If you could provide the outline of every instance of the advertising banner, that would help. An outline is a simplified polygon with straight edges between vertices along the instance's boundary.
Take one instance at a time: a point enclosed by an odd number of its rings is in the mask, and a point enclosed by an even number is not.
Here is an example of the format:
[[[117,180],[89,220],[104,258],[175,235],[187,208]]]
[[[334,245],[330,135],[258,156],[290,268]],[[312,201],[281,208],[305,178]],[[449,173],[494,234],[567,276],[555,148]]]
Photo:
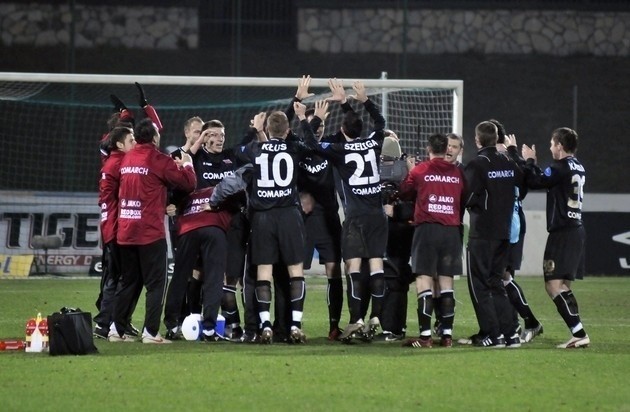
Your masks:
[[[33,263],[33,255],[10,255],[0,254],[0,278],[5,277],[16,278],[28,277]]]
[[[72,274],[85,275],[89,273],[95,259],[101,260],[102,252],[99,228],[100,211],[97,193],[30,192],[26,191],[0,191],[0,254],[5,264],[4,256],[15,258],[16,255],[30,255],[35,257],[31,274]],[[45,250],[34,247],[33,236],[60,236],[63,240],[59,248]]]
[[[586,231],[586,273],[590,275],[619,275],[630,276],[630,213],[610,212],[588,212],[583,214]]]

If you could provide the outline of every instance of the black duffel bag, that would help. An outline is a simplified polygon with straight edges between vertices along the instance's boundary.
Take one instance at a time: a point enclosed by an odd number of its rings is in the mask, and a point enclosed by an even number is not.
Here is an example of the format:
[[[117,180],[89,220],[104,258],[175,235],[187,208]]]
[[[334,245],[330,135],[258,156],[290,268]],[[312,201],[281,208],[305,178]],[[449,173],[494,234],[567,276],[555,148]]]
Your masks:
[[[97,353],[97,349],[94,344],[92,330],[92,318],[91,313],[82,311],[78,308],[70,308],[64,307],[58,312],[56,312],[47,317],[49,333],[49,352],[51,356],[64,355],[83,355],[93,353]]]

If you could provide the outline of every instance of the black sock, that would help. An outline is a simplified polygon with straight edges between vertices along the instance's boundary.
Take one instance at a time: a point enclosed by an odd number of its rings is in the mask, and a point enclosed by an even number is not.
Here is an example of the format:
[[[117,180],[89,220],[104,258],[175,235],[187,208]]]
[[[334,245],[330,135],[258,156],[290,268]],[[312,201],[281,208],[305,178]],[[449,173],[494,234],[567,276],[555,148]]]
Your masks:
[[[435,296],[433,297],[434,309],[435,321],[441,323],[443,315],[442,312],[441,295],[439,296]]]
[[[578,304],[571,290],[567,291],[563,291],[553,299],[559,313],[574,336],[579,337],[583,337],[587,335],[582,326],[579,314]]]
[[[292,314],[291,325],[300,328],[302,327],[302,318],[305,296],[305,281],[304,277],[294,277],[290,279],[290,297],[291,301],[290,306]]]
[[[347,294],[348,306],[350,314],[350,323],[356,323],[361,317],[361,305],[362,301],[361,296],[362,291],[361,288],[361,272],[353,272],[346,275],[347,283]]]
[[[369,284],[370,286],[371,300],[372,302],[370,318],[376,317],[380,319],[382,311],[383,304],[385,293],[385,286],[384,271],[376,272],[370,274],[370,280]]]
[[[419,323],[420,336],[429,337],[431,336],[431,318],[433,310],[433,298],[432,291],[428,289],[418,293],[418,300],[417,298],[418,306],[417,311]]]
[[[271,288],[271,281],[260,281],[256,280],[255,296],[257,308],[259,315],[260,322],[263,328],[271,326],[270,315],[271,297],[272,299]]]
[[[328,278],[327,296],[327,300],[329,315],[330,329],[338,328],[343,305],[343,285],[341,277],[337,278]]]
[[[440,313],[442,314],[441,323],[443,331],[445,336],[451,336],[454,322],[455,308],[454,290],[445,290],[441,291],[441,295],[439,299],[439,305],[441,305]],[[435,297],[434,300],[434,311],[437,306],[435,303]]]
[[[224,285],[221,305],[222,313],[225,319],[225,325],[240,324],[240,316],[237,303],[236,296],[236,286]]]
[[[512,278],[505,286],[508,297],[512,305],[524,321],[526,329],[532,329],[538,326],[539,322],[538,321],[532,312],[528,304],[522,289]]]

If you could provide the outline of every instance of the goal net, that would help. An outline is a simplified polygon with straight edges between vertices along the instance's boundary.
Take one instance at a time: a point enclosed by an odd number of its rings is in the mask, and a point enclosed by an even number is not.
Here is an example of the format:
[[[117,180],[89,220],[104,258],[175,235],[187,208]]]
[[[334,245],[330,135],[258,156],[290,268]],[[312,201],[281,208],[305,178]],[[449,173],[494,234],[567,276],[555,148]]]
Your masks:
[[[98,211],[96,204],[100,163],[98,144],[102,135],[107,132],[107,121],[114,111],[108,95],[115,94],[133,111],[136,119],[145,117],[140,107],[134,81],[142,84],[149,102],[156,110],[164,127],[161,136],[162,149],[184,145],[183,124],[189,117],[198,116],[204,120],[219,119],[226,127],[226,147],[238,143],[254,115],[260,111],[286,110],[296,92],[298,78],[203,77],[18,73],[0,73],[0,137],[4,147],[0,154],[0,206],[3,212],[0,224],[0,239],[8,239],[0,248],[0,253],[11,253],[21,250],[32,253],[30,241],[33,235],[51,235],[63,233],[65,237],[62,249],[71,249],[76,256],[83,252],[90,253],[97,243]],[[369,96],[381,109],[387,122],[386,126],[399,136],[403,152],[423,156],[427,138],[434,133],[462,132],[463,81],[381,79],[361,79],[367,87]],[[311,108],[315,101],[330,96],[327,79],[313,78],[310,91],[316,95],[304,101]],[[342,117],[339,104],[332,103],[326,123],[326,133],[339,131]],[[364,116],[365,134],[372,124],[361,103],[350,100],[353,107]],[[351,95],[353,79],[344,79],[344,85]],[[297,118],[292,126],[297,129]],[[66,206],[54,206],[57,202]]]

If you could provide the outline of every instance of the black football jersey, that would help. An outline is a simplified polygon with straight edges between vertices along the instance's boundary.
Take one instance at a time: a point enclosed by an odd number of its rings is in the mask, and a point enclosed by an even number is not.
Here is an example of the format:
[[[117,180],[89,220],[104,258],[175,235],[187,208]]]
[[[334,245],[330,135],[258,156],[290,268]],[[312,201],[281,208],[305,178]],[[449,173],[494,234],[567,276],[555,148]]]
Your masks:
[[[299,202],[299,196],[297,187],[298,165],[302,158],[313,151],[316,145],[314,136],[307,121],[302,121],[302,127],[307,131],[304,141],[272,138],[266,142],[255,141],[240,147],[238,157],[243,161],[251,163],[254,167],[254,172],[252,182],[248,187],[249,199],[249,207],[253,210],[266,210],[274,208],[297,206]]]
[[[366,214],[382,213],[381,190],[379,170],[378,164],[382,147],[383,135],[382,130],[373,132],[369,138],[357,138],[350,142],[338,143],[320,143],[319,149],[333,164],[339,176],[338,187],[343,204],[345,217],[358,216]]]
[[[549,232],[555,231],[565,227],[582,226],[582,206],[584,194],[585,176],[585,168],[575,157],[569,156],[562,159],[553,161],[544,171],[532,163],[527,163],[532,172],[528,174],[528,186],[533,189],[547,189],[546,215],[547,219],[547,228]]]
[[[235,162],[235,158],[233,149],[227,149],[218,153],[212,153],[202,147],[192,156],[194,169],[197,176],[197,189],[216,186],[224,177],[233,175],[236,168]]]
[[[299,163],[298,186],[299,190],[310,193],[314,198],[318,205],[327,210],[337,212],[338,206],[334,184],[332,162],[317,153],[312,153],[302,159]]]

